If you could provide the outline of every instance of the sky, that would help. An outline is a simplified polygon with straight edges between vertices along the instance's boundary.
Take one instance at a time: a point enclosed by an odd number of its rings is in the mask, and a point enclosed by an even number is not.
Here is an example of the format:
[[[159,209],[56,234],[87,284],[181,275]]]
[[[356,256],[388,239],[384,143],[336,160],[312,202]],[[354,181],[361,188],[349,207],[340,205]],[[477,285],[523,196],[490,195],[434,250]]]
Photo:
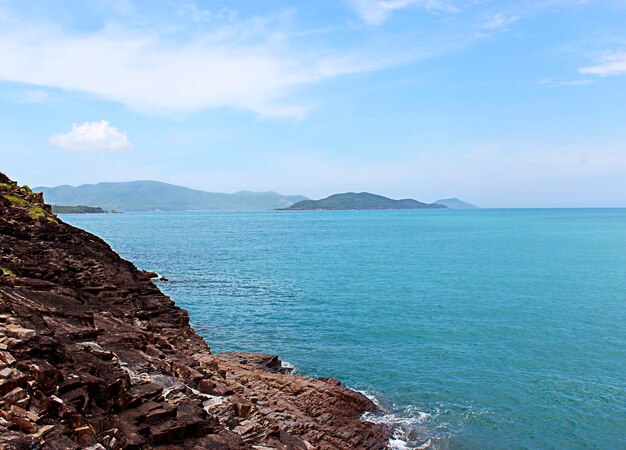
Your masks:
[[[0,0],[0,170],[23,184],[42,186],[151,179],[217,192],[270,191],[320,198],[337,192],[366,191],[397,198],[414,198],[425,202],[454,196],[484,207],[626,207],[626,0],[348,0],[162,1],[104,0],[74,1]]]

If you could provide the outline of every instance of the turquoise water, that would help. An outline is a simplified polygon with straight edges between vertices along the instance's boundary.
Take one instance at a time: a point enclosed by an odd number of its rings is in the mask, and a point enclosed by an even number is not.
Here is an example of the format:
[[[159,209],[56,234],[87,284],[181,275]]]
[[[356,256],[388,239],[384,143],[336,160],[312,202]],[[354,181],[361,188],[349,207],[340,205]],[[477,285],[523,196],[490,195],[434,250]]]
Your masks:
[[[306,374],[334,376],[351,387],[373,393],[390,413],[384,418],[404,427],[404,438],[415,446],[430,442],[432,448],[472,449],[625,449],[626,441],[626,209],[597,210],[363,211],[359,212],[231,213],[201,212],[63,216],[66,221],[103,237],[113,248],[142,268],[152,269],[173,279],[159,287],[190,312],[192,323],[216,351],[257,351],[277,354]]]

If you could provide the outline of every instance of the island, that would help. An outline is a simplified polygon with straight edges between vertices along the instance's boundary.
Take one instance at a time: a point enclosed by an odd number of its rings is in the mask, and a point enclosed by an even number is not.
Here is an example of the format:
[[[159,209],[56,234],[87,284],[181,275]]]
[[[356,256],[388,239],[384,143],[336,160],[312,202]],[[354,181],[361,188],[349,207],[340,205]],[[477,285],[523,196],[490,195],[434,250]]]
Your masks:
[[[56,214],[104,214],[109,212],[99,207],[88,206],[82,205],[73,206],[57,205],[52,205],[52,212]]]
[[[282,211],[323,210],[392,210],[437,209],[446,209],[445,205],[424,203],[413,199],[404,199],[396,200],[379,195],[363,192],[359,193],[349,192],[347,193],[335,194],[320,200],[304,200],[296,203],[286,208],[278,209]]]
[[[140,272],[134,264],[121,258],[101,238],[64,223],[43,200],[43,196],[19,185],[0,173],[0,386],[0,449],[218,449],[229,450],[260,449],[381,450],[387,447],[394,430],[382,421],[363,420],[364,412],[378,413],[378,407],[364,395],[347,388],[335,379],[298,376],[288,372],[277,356],[247,353],[212,353],[207,343],[189,325],[189,314],[159,290],[148,274]]]
[[[443,199],[438,200],[434,203],[446,206],[447,208],[454,209],[478,209],[479,207],[473,204],[464,201],[457,198],[449,198]]]

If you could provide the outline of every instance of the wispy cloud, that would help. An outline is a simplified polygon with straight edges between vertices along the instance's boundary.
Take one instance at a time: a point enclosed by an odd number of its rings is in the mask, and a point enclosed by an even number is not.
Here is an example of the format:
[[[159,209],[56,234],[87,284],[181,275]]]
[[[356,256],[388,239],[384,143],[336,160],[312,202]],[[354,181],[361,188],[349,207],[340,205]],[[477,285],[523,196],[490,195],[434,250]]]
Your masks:
[[[592,79],[583,79],[567,80],[543,79],[539,81],[540,86],[541,85],[552,87],[581,86],[593,84],[595,81]]]
[[[81,124],[73,124],[69,132],[62,134],[53,135],[49,141],[51,145],[70,150],[118,150],[133,147],[128,139],[126,131],[119,131],[107,121],[103,120],[94,122],[85,122]]]
[[[24,101],[28,103],[39,103],[44,102],[49,99],[49,94],[45,91],[34,89],[29,89],[24,92],[23,97]]]
[[[592,84],[594,83],[594,80],[588,79],[582,79],[578,80],[565,80],[560,82],[560,85],[565,86],[580,86]]]
[[[180,4],[176,13],[183,16],[189,16],[192,20],[202,22],[216,21],[221,22],[223,21],[228,22],[234,21],[238,15],[236,11],[230,8],[225,7],[215,10],[206,9],[199,7],[197,3],[191,1],[189,2],[184,2]]]
[[[511,25],[521,19],[521,16],[517,15],[509,14],[502,12],[497,12],[489,15],[482,25],[482,29],[489,31],[498,31],[505,30]]]
[[[304,117],[313,106],[297,98],[304,88],[343,76],[373,71],[410,63],[464,48],[481,39],[505,31],[515,22],[541,9],[537,6],[531,8],[526,5],[497,9],[488,2],[453,0],[344,0],[370,25],[382,24],[393,12],[413,7],[425,11],[450,13],[448,27],[411,30],[382,38],[368,48],[367,44],[333,45],[324,37],[317,44],[301,37],[307,31],[293,24],[293,11],[246,18],[231,9],[205,10],[192,1],[173,5],[165,21],[157,26],[137,10],[119,20],[114,17],[103,20],[104,26],[86,32],[84,28],[73,31],[50,19],[44,24],[30,17],[0,18],[0,80],[90,94],[97,98],[121,103],[135,110],[149,114],[165,114],[200,111],[217,108],[231,108],[250,111],[265,117]],[[554,0],[546,4],[564,4],[566,0]]]
[[[264,116],[301,117],[308,111],[308,105],[294,102],[289,98],[297,89],[343,75],[375,70],[385,65],[380,58],[335,50],[325,50],[291,40],[288,26],[281,22],[281,16],[240,20],[224,25],[198,28],[184,33],[159,32],[154,28],[109,25],[102,29],[86,33],[71,32],[55,24],[29,24],[26,20],[0,23],[0,80],[18,82],[92,94],[103,99],[122,103],[133,109],[148,113],[194,112],[212,108],[228,107],[255,112]]]
[[[621,75],[626,74],[626,52],[622,51],[616,52],[607,52],[599,56],[596,64],[578,68],[579,73],[587,75],[594,75],[602,77]]]
[[[436,11],[452,13],[460,12],[460,9],[451,2],[443,0],[347,0],[349,5],[353,8],[363,21],[371,25],[381,25],[391,15],[393,11],[402,9],[413,6],[420,7],[430,11]]]

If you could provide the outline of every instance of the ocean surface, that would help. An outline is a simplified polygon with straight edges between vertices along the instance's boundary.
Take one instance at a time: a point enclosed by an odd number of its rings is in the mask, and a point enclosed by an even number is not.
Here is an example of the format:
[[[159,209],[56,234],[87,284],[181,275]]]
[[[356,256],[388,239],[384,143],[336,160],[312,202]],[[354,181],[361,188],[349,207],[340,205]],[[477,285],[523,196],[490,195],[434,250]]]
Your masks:
[[[395,445],[439,449],[626,449],[626,209],[289,212],[208,212],[65,215],[61,219],[103,237],[115,250],[141,268],[157,271],[171,279],[158,286],[189,312],[193,326],[208,341],[214,351],[250,351],[277,354],[303,374],[334,377],[377,398],[389,414],[379,419],[393,422],[402,430]]]

